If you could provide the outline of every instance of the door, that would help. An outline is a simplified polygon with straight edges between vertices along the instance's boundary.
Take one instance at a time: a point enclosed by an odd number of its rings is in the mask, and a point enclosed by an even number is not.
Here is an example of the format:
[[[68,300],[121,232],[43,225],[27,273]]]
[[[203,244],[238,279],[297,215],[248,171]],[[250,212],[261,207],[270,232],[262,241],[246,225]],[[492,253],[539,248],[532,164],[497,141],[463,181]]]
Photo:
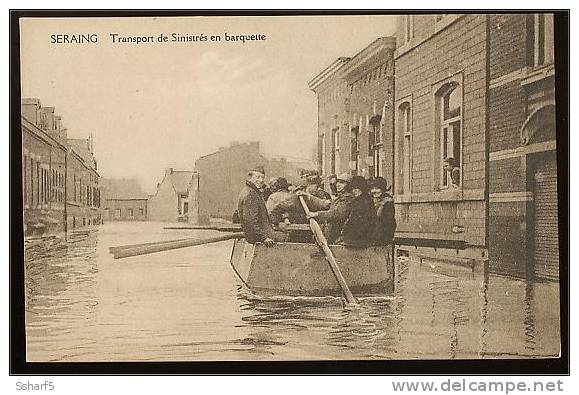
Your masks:
[[[559,279],[558,221],[557,170],[556,162],[556,158],[554,154],[547,155],[538,157],[533,174],[534,180],[535,223],[534,242],[535,247],[534,262],[534,272],[536,276],[542,278],[555,279]]]

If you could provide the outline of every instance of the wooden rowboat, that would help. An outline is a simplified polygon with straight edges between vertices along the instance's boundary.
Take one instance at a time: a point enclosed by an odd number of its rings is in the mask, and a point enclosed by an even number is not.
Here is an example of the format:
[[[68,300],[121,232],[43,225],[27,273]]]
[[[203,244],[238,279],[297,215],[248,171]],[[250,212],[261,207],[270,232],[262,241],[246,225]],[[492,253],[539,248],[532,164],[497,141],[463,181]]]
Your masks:
[[[305,243],[278,243],[273,247],[248,243],[243,239],[237,239],[234,244],[230,260],[231,267],[238,278],[249,289],[263,295],[308,295],[313,296],[338,295],[342,292],[327,262],[324,254],[315,244]],[[331,249],[336,258],[343,276],[353,293],[358,294],[381,294],[393,292],[394,267],[390,255],[391,247],[352,248],[333,244]]]

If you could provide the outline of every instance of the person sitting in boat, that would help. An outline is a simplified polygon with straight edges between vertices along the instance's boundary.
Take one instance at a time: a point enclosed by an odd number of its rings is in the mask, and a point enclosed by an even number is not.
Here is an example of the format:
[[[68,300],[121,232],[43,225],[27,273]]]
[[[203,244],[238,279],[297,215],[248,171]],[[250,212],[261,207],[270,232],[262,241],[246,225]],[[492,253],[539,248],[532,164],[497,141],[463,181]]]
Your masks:
[[[245,185],[241,191],[238,200],[238,217],[247,242],[252,243],[256,243],[260,242],[269,247],[274,246],[276,241],[285,241],[288,237],[282,232],[277,232],[273,229],[263,196],[261,191],[264,186],[265,171],[262,166],[258,166],[249,171]]]
[[[310,194],[321,199],[327,200],[331,199],[331,195],[324,190],[322,186],[323,181],[321,177],[316,173],[311,175],[306,178],[306,182],[305,191]]]
[[[387,245],[393,242],[396,225],[394,200],[390,192],[391,188],[383,177],[378,177],[370,180],[370,192],[376,212],[376,221],[374,235],[374,241],[375,245]]]
[[[310,218],[314,218],[324,223],[324,234],[329,244],[338,244],[357,247],[366,247],[372,244],[376,216],[372,202],[368,194],[368,185],[365,179],[360,176],[352,177],[346,173],[336,178],[336,188],[338,196],[335,200],[323,200],[305,192],[299,193],[307,198],[310,210],[314,210],[318,207],[326,207],[321,211],[316,210],[310,213]]]
[[[271,180],[270,186],[271,194],[267,200],[266,205],[270,218],[274,224],[278,224],[282,228],[286,225],[294,223],[307,223],[305,215],[297,196],[289,191],[290,186],[286,178],[280,177]]]

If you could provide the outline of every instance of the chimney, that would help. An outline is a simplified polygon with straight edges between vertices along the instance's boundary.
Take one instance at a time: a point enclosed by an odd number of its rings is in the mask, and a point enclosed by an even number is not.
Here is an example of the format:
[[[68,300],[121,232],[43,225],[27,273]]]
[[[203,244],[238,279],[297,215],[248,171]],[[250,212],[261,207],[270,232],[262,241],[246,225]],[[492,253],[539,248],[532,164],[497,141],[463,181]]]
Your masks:
[[[21,106],[21,115],[29,121],[33,123],[38,126],[38,111],[40,108],[40,100],[36,98],[23,98]]]
[[[173,172],[173,168],[166,168],[165,171],[165,177],[166,177],[172,174]]]
[[[63,130],[62,123],[62,117],[60,116],[55,116],[54,119],[55,125],[55,129],[57,137],[60,138],[62,137],[62,128]]]
[[[40,107],[40,118],[39,127],[48,132],[54,133],[55,129],[55,124],[54,107]]]

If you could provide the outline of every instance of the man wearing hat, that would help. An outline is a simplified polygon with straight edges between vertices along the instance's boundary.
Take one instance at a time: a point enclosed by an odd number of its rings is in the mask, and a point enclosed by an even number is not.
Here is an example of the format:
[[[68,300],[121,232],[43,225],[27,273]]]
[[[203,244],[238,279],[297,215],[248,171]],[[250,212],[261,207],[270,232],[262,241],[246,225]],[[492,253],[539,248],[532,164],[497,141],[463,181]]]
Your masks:
[[[330,244],[339,244],[360,247],[365,247],[371,244],[375,223],[375,215],[372,203],[367,193],[368,189],[367,182],[363,177],[358,176],[352,177],[346,173],[337,177],[336,182],[337,198],[333,200],[323,200],[305,192],[299,193],[307,197],[310,206],[323,207],[322,211],[311,212],[310,218],[316,218],[325,224],[324,229],[324,234]]]
[[[266,205],[270,218],[274,224],[307,223],[306,218],[298,198],[295,194],[289,192],[289,185],[287,179],[283,177],[278,177],[271,180],[270,185],[271,194],[267,200]]]
[[[261,191],[264,187],[265,172],[263,166],[256,166],[248,172],[248,176],[245,185],[241,191],[238,200],[238,215],[246,240],[250,243],[255,243],[260,242],[269,247],[275,245],[275,240],[282,241],[286,238],[282,232],[275,232],[271,223],[263,196]]]
[[[306,182],[305,191],[310,194],[319,198],[326,200],[331,199],[331,197],[321,186],[322,182],[322,178],[317,173],[312,174],[306,177]]]
[[[370,192],[376,212],[377,219],[374,234],[374,243],[377,245],[389,245],[393,240],[396,227],[395,208],[393,198],[390,192],[391,187],[390,187],[385,179],[381,177],[378,177],[370,181]]]

